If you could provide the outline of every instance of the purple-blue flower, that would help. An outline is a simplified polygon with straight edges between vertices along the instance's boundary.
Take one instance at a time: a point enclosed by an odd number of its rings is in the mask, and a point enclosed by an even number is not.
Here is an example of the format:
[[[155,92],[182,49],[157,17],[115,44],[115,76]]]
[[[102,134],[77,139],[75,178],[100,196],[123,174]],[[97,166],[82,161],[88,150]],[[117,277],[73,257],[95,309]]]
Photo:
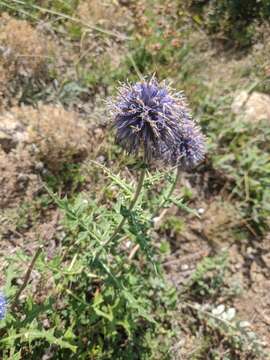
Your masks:
[[[200,127],[192,120],[188,118],[182,122],[180,135],[176,146],[174,149],[170,149],[163,147],[164,158],[174,166],[179,166],[184,169],[189,169],[194,167],[200,163],[203,159],[205,154],[205,138],[201,131]]]
[[[6,309],[6,300],[4,296],[0,293],[0,320],[1,320],[5,317]]]
[[[175,149],[181,133],[181,123],[188,113],[182,93],[173,93],[169,87],[164,84],[160,84],[153,78],[133,84],[122,85],[119,89],[118,94],[111,107],[115,120],[114,125],[116,129],[116,141],[129,153],[137,155],[141,149],[145,161],[149,162],[153,159],[162,159],[163,153],[162,148]]]

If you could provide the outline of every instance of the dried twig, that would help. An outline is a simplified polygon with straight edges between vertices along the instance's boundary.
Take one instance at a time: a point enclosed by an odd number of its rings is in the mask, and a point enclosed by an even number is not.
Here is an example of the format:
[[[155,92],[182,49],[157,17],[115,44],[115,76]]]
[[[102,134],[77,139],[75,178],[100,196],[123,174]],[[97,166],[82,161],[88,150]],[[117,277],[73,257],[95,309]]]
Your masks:
[[[43,246],[39,246],[26,272],[24,277],[23,282],[16,294],[12,304],[11,307],[11,311],[12,311],[16,308],[18,304],[19,298],[21,294],[27,285],[28,282],[32,271],[35,264],[43,248]]]

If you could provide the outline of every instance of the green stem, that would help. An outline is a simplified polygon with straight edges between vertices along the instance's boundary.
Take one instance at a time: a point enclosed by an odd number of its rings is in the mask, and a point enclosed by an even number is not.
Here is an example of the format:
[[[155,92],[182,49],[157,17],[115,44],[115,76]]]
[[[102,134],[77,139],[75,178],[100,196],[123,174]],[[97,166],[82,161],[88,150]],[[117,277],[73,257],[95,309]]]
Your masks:
[[[140,194],[143,187],[144,180],[146,172],[146,168],[143,168],[141,171],[137,186],[134,196],[129,206],[128,210],[130,213],[134,207],[138,199]],[[115,229],[113,233],[109,239],[103,243],[103,246],[108,244],[110,242],[115,239],[115,238],[121,231],[126,222],[127,218],[128,217],[123,217],[121,221]]]
[[[180,177],[180,167],[177,167],[175,178],[167,194],[164,198],[160,205],[157,209],[152,218],[153,218],[157,217],[160,211],[164,206],[168,200],[169,200],[175,189],[177,184]]]

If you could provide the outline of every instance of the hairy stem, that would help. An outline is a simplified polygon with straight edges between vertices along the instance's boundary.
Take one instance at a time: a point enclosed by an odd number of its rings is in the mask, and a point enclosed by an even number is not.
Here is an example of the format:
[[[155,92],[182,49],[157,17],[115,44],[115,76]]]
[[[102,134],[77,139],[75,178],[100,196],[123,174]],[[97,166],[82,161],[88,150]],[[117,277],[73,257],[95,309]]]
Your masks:
[[[32,271],[36,261],[38,258],[43,248],[43,246],[39,246],[35,253],[35,254],[26,272],[24,277],[23,282],[16,294],[12,304],[11,307],[11,311],[13,311],[18,304],[19,298],[21,294],[27,285],[28,282]]]
[[[164,198],[160,205],[155,212],[152,218],[154,218],[158,216],[160,211],[161,211],[164,206],[168,200],[169,200],[175,189],[177,184],[180,177],[180,167],[177,167],[175,178],[167,194]]]
[[[129,212],[133,209],[138,199],[140,194],[143,187],[144,180],[146,172],[146,170],[144,167],[141,171],[137,186],[133,199],[132,199],[128,209]],[[115,229],[112,235],[111,236],[103,245],[105,245],[114,240],[118,233],[120,233],[127,219],[127,217],[123,217],[121,221]]]
[[[165,204],[168,199],[170,198],[174,191],[178,181],[180,177],[180,167],[177,167],[175,178],[167,194],[162,202],[155,212],[153,216],[152,215],[152,220],[159,215],[160,210],[161,211]],[[129,255],[128,260],[131,261],[134,257],[139,249],[139,244],[136,244],[132,249]]]

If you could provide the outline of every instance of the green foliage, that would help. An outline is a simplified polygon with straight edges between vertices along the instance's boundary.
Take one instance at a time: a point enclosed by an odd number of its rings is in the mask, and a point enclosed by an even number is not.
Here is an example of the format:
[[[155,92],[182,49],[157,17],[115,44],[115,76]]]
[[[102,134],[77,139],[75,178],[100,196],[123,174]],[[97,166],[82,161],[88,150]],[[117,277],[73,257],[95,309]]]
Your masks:
[[[169,216],[171,217],[167,217],[161,226],[161,230],[171,231],[177,233],[181,233],[182,230],[183,232],[184,226],[183,220],[179,219],[179,217],[175,216]]]
[[[270,166],[269,157],[269,139],[270,135],[269,128],[267,123],[263,123],[258,127],[257,125],[237,122],[234,127],[228,126],[224,127],[223,131],[220,137],[220,148],[226,149],[226,155],[220,154],[214,157],[214,165],[224,171],[235,179],[235,186],[233,190],[234,195],[241,199],[241,206],[247,218],[251,218],[262,231],[265,226],[269,225],[268,220],[270,212],[269,203],[270,194],[269,187]]]
[[[40,280],[37,289],[30,286],[17,311],[9,313],[0,326],[1,335],[0,351],[2,359],[19,358],[29,359],[40,358],[50,351],[55,359],[66,357],[70,359],[142,359],[159,358],[166,359],[173,334],[169,319],[172,315],[176,302],[175,291],[166,284],[161,274],[157,260],[158,255],[151,246],[150,229],[151,222],[143,201],[133,211],[129,211],[125,204],[133,194],[133,188],[120,178],[104,168],[112,182],[110,185],[119,188],[118,202],[112,206],[98,204],[94,199],[81,195],[75,196],[73,200],[57,198],[52,192],[52,197],[64,214],[64,235],[61,248],[54,253],[50,259],[43,256],[38,259],[35,269]],[[22,252],[8,259],[9,265],[7,269],[5,291],[11,302],[16,291],[14,284],[15,278],[22,273],[18,264],[31,262],[29,257]],[[115,227],[121,219],[121,215],[127,218],[127,223],[120,235],[108,241]],[[128,254],[137,242],[140,248],[138,259],[128,260]],[[131,240],[126,244],[125,237]]]
[[[226,252],[221,254],[213,257],[205,257],[198,265],[195,272],[192,274],[189,285],[191,292],[189,293],[196,297],[197,300],[206,301],[207,298],[215,298],[220,292],[225,285],[224,280],[225,271],[227,266],[227,256]]]
[[[239,352],[244,355],[246,359],[263,359],[268,357],[264,350],[261,342],[251,328],[251,324],[247,321],[242,321],[237,318],[237,314],[235,308],[231,307],[226,308],[226,306],[222,304],[212,307],[198,305],[192,308],[196,311],[199,320],[202,324],[203,330],[206,334],[210,331],[212,332],[212,336],[206,335],[203,339],[201,345],[196,350],[193,359],[202,359],[207,356],[211,356],[211,359],[220,359],[221,351],[216,349],[216,339],[222,339],[222,341],[218,340],[218,345],[223,342],[223,346],[226,351],[226,359],[231,360],[239,358]]]
[[[80,167],[78,164],[66,163],[61,170],[57,174],[53,174],[49,173],[44,175],[44,179],[46,182],[49,188],[56,192],[57,190],[61,189],[64,193],[68,192],[71,195],[76,191],[80,189],[83,184],[85,180],[85,176],[82,175]]]
[[[193,0],[189,2],[191,9],[200,16],[203,12],[202,18],[199,18],[199,23],[203,23],[210,34],[216,34],[218,38],[222,38],[228,42],[233,42],[239,46],[247,46],[251,44],[255,31],[255,24],[264,20],[269,21],[270,15],[270,0],[264,0],[259,1],[255,0],[246,0],[244,4],[242,0],[209,0],[207,1]]]

